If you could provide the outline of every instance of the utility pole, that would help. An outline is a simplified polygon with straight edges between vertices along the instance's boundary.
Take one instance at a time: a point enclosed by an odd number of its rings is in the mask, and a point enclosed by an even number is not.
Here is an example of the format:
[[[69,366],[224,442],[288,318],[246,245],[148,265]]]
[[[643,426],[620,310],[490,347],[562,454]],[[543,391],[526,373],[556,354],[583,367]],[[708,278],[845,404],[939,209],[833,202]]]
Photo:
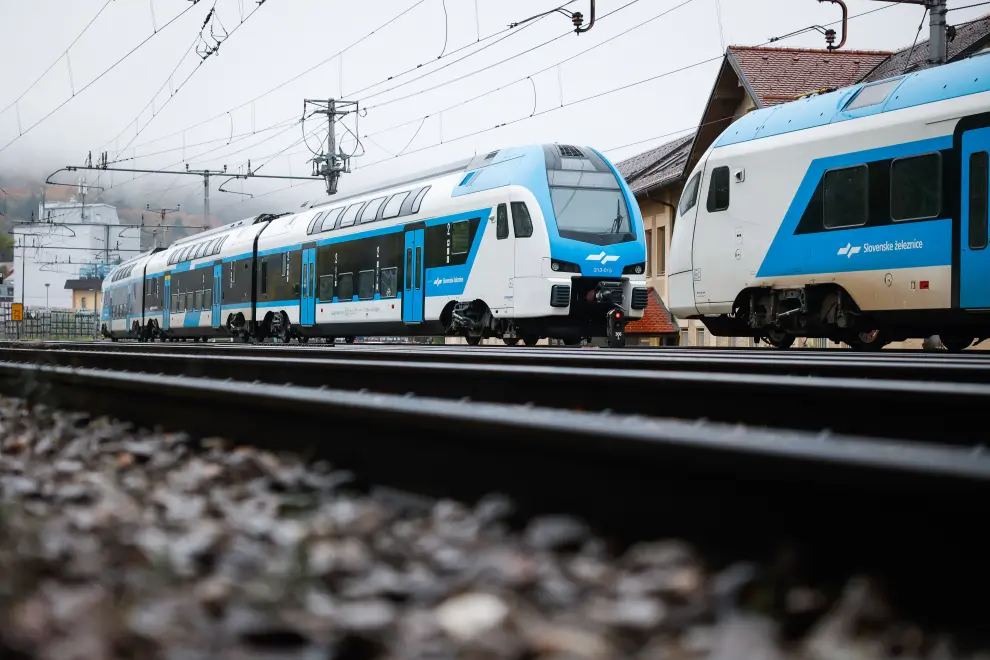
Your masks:
[[[947,60],[947,29],[946,22],[947,0],[876,0],[874,1],[892,2],[900,4],[912,4],[924,6],[928,9],[930,16],[929,56],[927,61],[934,65],[944,64]]]
[[[162,240],[161,246],[164,247],[164,231],[159,232],[165,225],[165,218],[168,213],[179,212],[180,208],[180,204],[174,209],[169,209],[163,208],[154,210],[154,212],[159,213],[161,219],[159,225],[158,224],[159,229],[155,231],[155,242],[154,247],[159,247],[159,236],[161,236]],[[150,204],[146,204],[146,210],[153,211],[150,208]],[[204,227],[207,226],[207,222],[204,222]]]
[[[313,155],[313,177],[322,177],[325,181],[328,195],[336,194],[340,175],[344,173],[350,173],[350,162],[351,154],[346,154],[337,143],[335,127],[337,123],[350,113],[355,115],[355,128],[353,132],[355,136],[360,134],[358,128],[359,106],[357,101],[305,99],[303,111],[303,134],[306,135],[305,122],[308,106],[314,106],[309,115],[326,115],[328,124],[328,133],[325,148],[321,143],[321,151]],[[249,169],[248,175],[252,175]]]

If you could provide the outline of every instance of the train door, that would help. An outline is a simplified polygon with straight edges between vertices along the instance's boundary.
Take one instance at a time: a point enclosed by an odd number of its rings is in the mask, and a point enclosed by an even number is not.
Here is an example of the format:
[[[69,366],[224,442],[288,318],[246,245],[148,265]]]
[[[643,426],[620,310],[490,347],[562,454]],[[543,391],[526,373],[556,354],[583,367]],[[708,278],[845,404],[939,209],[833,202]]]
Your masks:
[[[515,247],[515,234],[512,230],[509,215],[508,203],[501,203],[494,209],[496,239],[491,249],[493,257],[493,266],[492,273],[496,275],[491,281],[493,306],[510,308],[514,306],[513,295],[513,284],[516,260]]]
[[[170,329],[171,301],[171,297],[170,293],[171,285],[171,280],[170,275],[166,273],[164,280],[164,291],[163,312],[162,327],[165,331]]]
[[[404,271],[402,313],[403,321],[407,323],[418,323],[423,321],[424,309],[424,256],[425,228],[406,230],[404,241]]]
[[[300,324],[306,326],[315,324],[315,300],[316,286],[315,273],[316,247],[302,249],[301,295]]]
[[[212,326],[217,329],[221,327],[221,295],[222,273],[222,264],[215,264],[213,268],[212,291],[211,312],[212,322]]]
[[[990,308],[990,250],[988,246],[988,190],[990,186],[990,164],[987,159],[990,152],[990,126],[966,131],[962,134],[961,149],[961,229],[959,295],[960,307],[965,309]]]

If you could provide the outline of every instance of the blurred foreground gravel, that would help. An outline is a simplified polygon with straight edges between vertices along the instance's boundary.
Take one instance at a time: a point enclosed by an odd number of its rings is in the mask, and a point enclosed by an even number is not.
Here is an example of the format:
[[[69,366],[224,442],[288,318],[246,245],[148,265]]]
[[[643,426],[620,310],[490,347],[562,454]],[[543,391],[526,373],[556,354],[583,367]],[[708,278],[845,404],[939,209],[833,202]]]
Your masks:
[[[565,516],[536,519],[520,532],[512,532],[501,522],[511,510],[509,501],[493,495],[471,509],[445,500],[423,516],[404,512],[348,488],[349,474],[248,448],[226,447],[220,439],[194,443],[183,435],[137,431],[115,422],[25,406],[15,399],[0,400],[0,658],[282,658],[319,659],[400,658],[542,659],[653,658],[934,658],[966,657],[950,638],[897,619],[867,576],[852,576],[841,593],[827,594],[778,576],[777,568],[738,563],[715,571],[687,544],[673,539],[641,544],[615,554],[579,521]]]

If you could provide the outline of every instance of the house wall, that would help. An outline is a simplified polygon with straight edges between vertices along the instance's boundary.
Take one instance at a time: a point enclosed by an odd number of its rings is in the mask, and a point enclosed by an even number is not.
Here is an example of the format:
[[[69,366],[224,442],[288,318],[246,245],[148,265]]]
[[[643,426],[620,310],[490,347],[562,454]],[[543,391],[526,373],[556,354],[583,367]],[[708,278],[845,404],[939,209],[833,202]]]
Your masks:
[[[95,309],[99,309],[102,303],[102,291],[97,291],[77,290],[72,292],[72,309],[79,310],[91,311]]]

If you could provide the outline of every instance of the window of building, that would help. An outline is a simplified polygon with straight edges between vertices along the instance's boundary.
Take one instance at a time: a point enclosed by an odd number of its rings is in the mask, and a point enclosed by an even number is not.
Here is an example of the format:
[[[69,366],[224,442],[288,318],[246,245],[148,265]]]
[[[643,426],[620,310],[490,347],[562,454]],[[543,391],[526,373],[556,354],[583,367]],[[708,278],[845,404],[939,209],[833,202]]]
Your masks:
[[[81,309],[83,310],[87,310],[88,308],[88,302],[87,297],[83,296],[82,298],[81,296]]]
[[[657,260],[656,275],[661,275],[665,274],[665,227],[657,227],[657,241],[656,246]]]
[[[865,164],[851,167],[830,170],[825,173],[824,180],[823,220],[825,228],[831,229],[866,225],[868,217],[868,188],[869,170]]]
[[[700,177],[700,172],[694,175],[683,190],[679,204],[679,212],[682,216],[695,206],[697,200]]]
[[[457,255],[467,253],[469,248],[469,225],[468,221],[460,221],[453,224],[451,228],[451,254]]]
[[[525,202],[511,202],[511,209],[514,233],[517,238],[526,238],[533,236],[533,224]]]
[[[730,181],[729,168],[725,166],[715,168],[712,172],[708,194],[707,205],[708,212],[720,212],[728,209],[730,200]]]
[[[988,152],[981,151],[971,154],[969,165],[969,208],[968,221],[969,245],[970,249],[985,249],[988,242],[988,177],[990,173],[988,166]]]
[[[652,277],[652,255],[653,251],[652,246],[652,236],[653,238],[652,230],[649,229],[645,230],[646,250],[646,277]]]
[[[942,176],[941,161],[941,154],[936,152],[918,156],[896,159],[892,161],[890,174],[891,182],[890,200],[891,206],[891,218],[896,221],[937,218],[941,211]]]
[[[706,336],[706,331],[704,327],[697,327],[696,330],[696,346],[705,346]]]
[[[683,347],[689,345],[689,331],[686,329],[682,329],[680,332],[680,339],[681,339],[680,343]]]

